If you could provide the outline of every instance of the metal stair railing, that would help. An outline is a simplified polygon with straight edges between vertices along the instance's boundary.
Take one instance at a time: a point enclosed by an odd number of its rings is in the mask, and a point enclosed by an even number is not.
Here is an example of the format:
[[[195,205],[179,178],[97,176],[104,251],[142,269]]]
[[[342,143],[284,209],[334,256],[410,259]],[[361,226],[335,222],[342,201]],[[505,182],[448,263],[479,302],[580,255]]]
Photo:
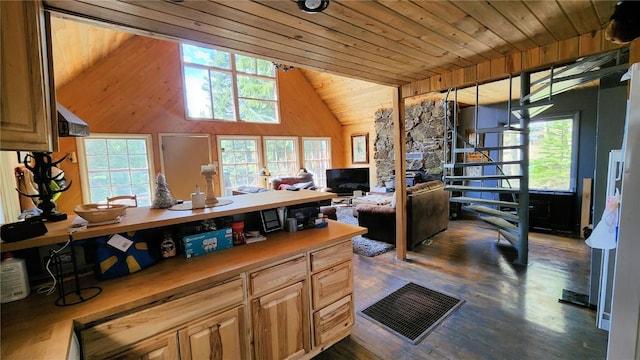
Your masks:
[[[495,128],[478,128],[478,86],[476,83],[476,104],[474,114],[474,126],[475,140],[473,145],[457,131],[457,111],[454,111],[453,123],[445,111],[445,129],[447,133],[446,137],[452,147],[449,151],[445,145],[444,158],[446,162],[443,167],[443,180],[445,184],[445,189],[451,192],[450,201],[456,203],[469,204],[463,208],[480,214],[481,219],[497,228],[501,236],[511,243],[518,251],[519,256],[517,262],[526,264],[528,255],[527,250],[528,244],[523,248],[521,227],[528,229],[528,223],[523,224],[520,217],[521,205],[517,199],[524,197],[522,187],[514,188],[510,180],[518,179],[522,182],[522,173],[516,175],[506,174],[502,165],[511,164],[520,164],[521,170],[523,165],[521,160],[513,161],[496,160],[490,155],[492,151],[499,151],[513,149],[523,151],[522,141],[519,145],[478,146],[479,134],[498,133],[503,133],[507,131],[516,131],[521,134],[528,133],[521,120],[516,127],[512,123],[511,101],[508,102],[508,117],[506,126]],[[455,173],[469,166],[495,167],[495,175],[463,175]],[[466,195],[470,193],[485,193],[487,192],[498,194],[510,194],[513,201],[505,201]],[[478,162],[467,162],[464,153],[478,152],[483,160]],[[480,186],[473,186],[465,185],[464,181],[480,181]],[[454,109],[458,109],[457,96],[457,88],[454,88]],[[496,186],[484,186],[487,180],[496,181]],[[452,90],[448,89],[445,99],[446,105]],[[516,213],[500,210],[503,208],[515,209]],[[463,155],[463,160],[459,163],[458,158],[459,153]],[[454,192],[459,192],[463,196],[454,196]],[[458,148],[458,142],[462,142],[462,147]],[[510,95],[511,91],[511,77],[510,79]]]

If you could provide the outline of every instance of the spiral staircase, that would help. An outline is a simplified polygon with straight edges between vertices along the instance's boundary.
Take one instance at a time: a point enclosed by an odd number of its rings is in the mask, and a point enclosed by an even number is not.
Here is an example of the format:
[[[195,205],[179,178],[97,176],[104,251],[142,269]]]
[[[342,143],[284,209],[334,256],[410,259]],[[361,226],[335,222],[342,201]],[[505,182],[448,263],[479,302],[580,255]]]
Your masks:
[[[472,134],[469,138],[461,135],[454,124],[458,124],[457,113],[445,118],[445,127],[450,147],[445,146],[445,159],[443,179],[446,189],[451,193],[450,202],[461,203],[464,210],[475,212],[482,220],[496,228],[501,238],[506,239],[517,251],[517,258],[515,264],[524,266],[528,264],[529,196],[529,120],[553,106],[553,96],[597,79],[608,74],[626,69],[628,52],[623,49],[580,59],[571,64],[542,73],[521,73],[520,78],[520,94],[519,106],[512,106],[511,98],[513,79],[509,79],[509,98],[506,118],[494,122],[501,126],[493,127],[480,127],[478,116],[478,96],[479,86],[476,84],[476,102],[473,128],[466,130]],[[454,109],[458,109],[457,89],[449,89],[446,102],[453,95]],[[508,139],[518,139],[508,143],[504,141],[506,134],[510,134]],[[505,165],[509,165],[510,171],[505,171]],[[481,139],[491,140],[486,144]],[[507,157],[514,152],[516,156]]]

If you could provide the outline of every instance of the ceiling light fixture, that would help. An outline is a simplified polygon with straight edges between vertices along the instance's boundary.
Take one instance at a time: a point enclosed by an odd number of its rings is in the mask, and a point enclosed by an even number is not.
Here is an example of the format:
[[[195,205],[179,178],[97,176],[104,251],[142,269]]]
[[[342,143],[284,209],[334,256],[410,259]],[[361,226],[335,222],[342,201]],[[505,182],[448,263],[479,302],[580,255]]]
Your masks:
[[[279,63],[273,62],[273,64],[277,70],[282,70],[280,71],[286,72],[292,69],[294,69],[294,66],[292,65],[283,64]]]
[[[298,6],[302,11],[313,14],[314,13],[318,13],[323,11],[327,8],[329,4],[329,0],[297,0]]]

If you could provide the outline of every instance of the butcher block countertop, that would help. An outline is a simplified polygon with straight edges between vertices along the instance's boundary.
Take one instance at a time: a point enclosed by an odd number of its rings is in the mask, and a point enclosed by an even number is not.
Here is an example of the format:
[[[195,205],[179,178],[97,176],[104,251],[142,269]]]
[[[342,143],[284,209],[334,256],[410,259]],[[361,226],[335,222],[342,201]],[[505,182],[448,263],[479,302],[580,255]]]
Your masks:
[[[100,286],[103,292],[93,299],[80,304],[63,307],[55,306],[57,292],[49,296],[33,293],[25,299],[1,305],[1,358],[5,360],[20,359],[66,359],[73,330],[95,321],[207,288],[214,284],[240,276],[243,272],[273,263],[302,253],[334,244],[365,233],[367,229],[330,220],[327,227],[288,233],[283,231],[268,234],[267,240],[240,246],[188,259],[181,256],[163,260],[148,268],[127,276],[98,282],[92,278],[83,279],[82,286]],[[151,210],[147,208],[129,209],[122,223],[117,225],[107,225],[108,229],[93,230],[89,237],[229,215],[317,200],[312,192],[274,191],[230,197],[235,205],[232,211],[217,208],[192,211]],[[57,236],[58,231],[50,228],[48,234],[39,238],[36,243],[47,243],[46,235]],[[154,215],[152,220],[143,224],[137,222],[144,218],[144,212]],[[284,197],[267,205],[267,200],[274,200],[272,192]],[[7,244],[3,244],[2,252]]]

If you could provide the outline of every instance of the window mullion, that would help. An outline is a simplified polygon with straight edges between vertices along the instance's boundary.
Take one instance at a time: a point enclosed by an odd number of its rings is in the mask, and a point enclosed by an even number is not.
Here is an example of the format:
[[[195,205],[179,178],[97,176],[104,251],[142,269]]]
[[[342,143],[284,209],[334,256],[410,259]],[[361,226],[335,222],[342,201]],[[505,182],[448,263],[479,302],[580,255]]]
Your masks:
[[[235,120],[238,121],[243,121],[240,116],[239,101],[238,102],[239,96],[237,82],[237,72],[236,65],[235,56],[231,56],[232,78],[233,97],[234,105]]]

